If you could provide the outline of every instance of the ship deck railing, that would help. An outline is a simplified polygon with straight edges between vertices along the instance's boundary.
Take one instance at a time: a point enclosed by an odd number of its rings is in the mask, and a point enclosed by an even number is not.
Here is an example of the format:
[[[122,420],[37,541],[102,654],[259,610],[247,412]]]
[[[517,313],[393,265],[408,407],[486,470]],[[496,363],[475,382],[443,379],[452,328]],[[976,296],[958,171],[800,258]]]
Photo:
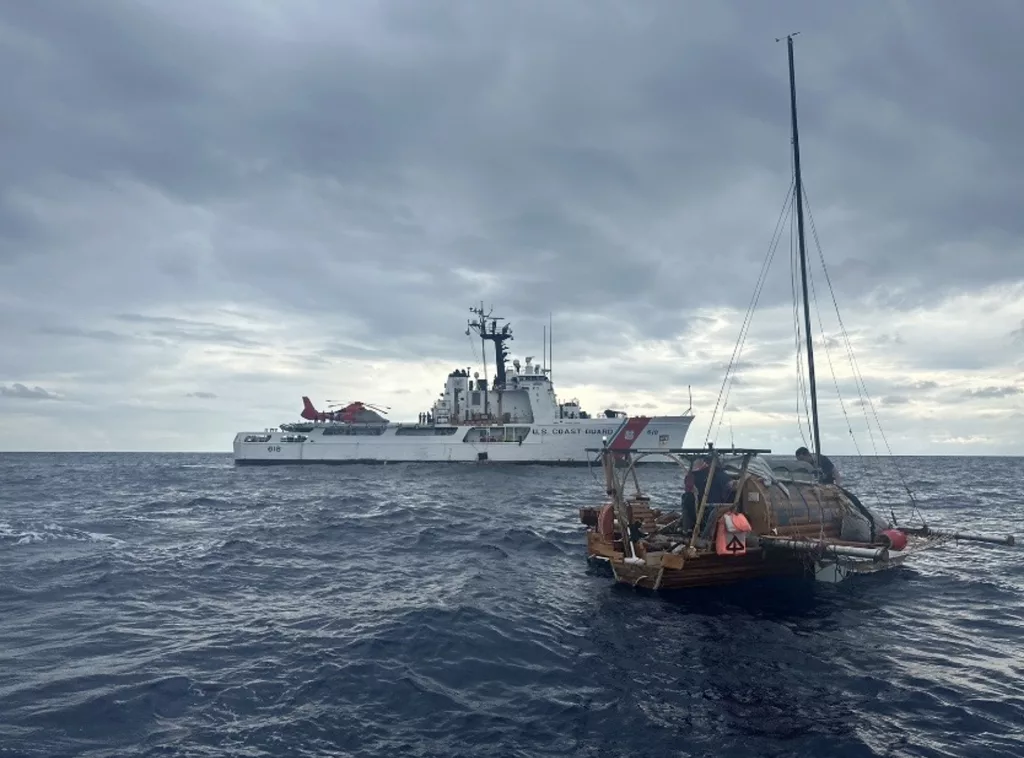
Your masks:
[[[606,451],[621,455],[673,454],[682,457],[702,457],[714,454],[723,456],[764,455],[771,454],[771,449],[741,448],[672,448],[668,447],[616,449],[609,446],[602,447],[589,447],[584,449],[588,452],[600,453]]]

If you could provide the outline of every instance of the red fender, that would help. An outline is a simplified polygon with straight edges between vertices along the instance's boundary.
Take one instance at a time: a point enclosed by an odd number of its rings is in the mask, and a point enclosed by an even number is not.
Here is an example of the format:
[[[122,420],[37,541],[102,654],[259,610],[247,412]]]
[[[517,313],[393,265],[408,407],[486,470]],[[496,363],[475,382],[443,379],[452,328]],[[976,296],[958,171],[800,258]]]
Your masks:
[[[907,536],[905,532],[895,529],[887,529],[880,533],[884,541],[887,541],[889,549],[897,551],[903,550],[907,544]]]

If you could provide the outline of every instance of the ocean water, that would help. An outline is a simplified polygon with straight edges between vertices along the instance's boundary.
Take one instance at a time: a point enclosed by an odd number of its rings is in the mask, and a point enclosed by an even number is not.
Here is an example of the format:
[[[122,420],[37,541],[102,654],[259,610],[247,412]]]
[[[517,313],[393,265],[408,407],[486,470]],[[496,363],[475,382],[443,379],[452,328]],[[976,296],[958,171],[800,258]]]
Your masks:
[[[834,587],[792,582],[657,598],[612,586],[610,578],[588,571],[577,507],[601,502],[599,471],[485,465],[235,468],[229,456],[121,454],[0,454],[0,756],[1024,756],[1024,549],[962,544],[921,556],[909,567]],[[1024,459],[899,459],[930,523],[1024,535],[1019,483],[1024,477]],[[867,462],[836,458],[848,481],[871,504],[885,507],[901,499],[894,480],[866,480]],[[677,486],[665,471],[643,473],[651,494],[678,502]]]

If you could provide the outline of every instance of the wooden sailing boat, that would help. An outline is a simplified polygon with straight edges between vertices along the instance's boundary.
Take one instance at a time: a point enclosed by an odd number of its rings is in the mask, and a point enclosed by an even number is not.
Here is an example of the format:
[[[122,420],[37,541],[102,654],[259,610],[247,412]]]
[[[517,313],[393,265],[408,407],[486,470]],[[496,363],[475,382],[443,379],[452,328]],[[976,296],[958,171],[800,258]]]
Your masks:
[[[820,475],[822,466],[804,232],[803,189],[801,173],[792,35],[787,37],[789,70],[796,214],[815,469],[810,477],[774,468],[762,456],[771,450],[747,448],[715,449],[711,443],[700,449],[632,449],[626,455],[605,445],[591,451],[600,454],[608,501],[602,508],[581,508],[580,519],[587,527],[587,558],[610,567],[616,582],[656,590],[721,585],[758,577],[813,575],[818,581],[839,582],[853,574],[874,572],[898,566],[917,551],[953,541],[977,541],[1013,546],[1014,536],[994,536],[935,530],[922,521],[919,527],[900,526],[863,505],[851,491]],[[651,507],[650,497],[642,492],[635,465],[647,456],[667,456],[677,462],[684,477],[680,510],[668,513]]]

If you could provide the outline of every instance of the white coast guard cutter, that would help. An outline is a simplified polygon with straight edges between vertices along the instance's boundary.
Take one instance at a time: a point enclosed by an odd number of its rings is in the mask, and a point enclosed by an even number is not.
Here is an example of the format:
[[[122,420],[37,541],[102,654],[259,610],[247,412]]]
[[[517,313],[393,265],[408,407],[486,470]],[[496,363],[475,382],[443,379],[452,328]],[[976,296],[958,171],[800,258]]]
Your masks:
[[[477,374],[462,368],[449,373],[442,393],[429,411],[421,414],[418,422],[391,422],[382,415],[384,409],[357,402],[335,411],[321,412],[304,396],[303,422],[283,424],[278,428],[238,432],[232,445],[236,464],[395,462],[490,462],[556,464],[586,464],[594,458],[586,449],[597,447],[605,437],[610,447],[624,453],[635,447],[681,448],[693,418],[691,409],[674,416],[634,417],[611,409],[594,418],[582,410],[577,399],[559,403],[552,384],[550,365],[538,365],[528,356],[522,366],[517,358],[508,371],[506,342],[513,339],[510,325],[480,308],[470,308],[476,317],[468,323],[470,330],[494,345],[496,370],[493,385]]]

